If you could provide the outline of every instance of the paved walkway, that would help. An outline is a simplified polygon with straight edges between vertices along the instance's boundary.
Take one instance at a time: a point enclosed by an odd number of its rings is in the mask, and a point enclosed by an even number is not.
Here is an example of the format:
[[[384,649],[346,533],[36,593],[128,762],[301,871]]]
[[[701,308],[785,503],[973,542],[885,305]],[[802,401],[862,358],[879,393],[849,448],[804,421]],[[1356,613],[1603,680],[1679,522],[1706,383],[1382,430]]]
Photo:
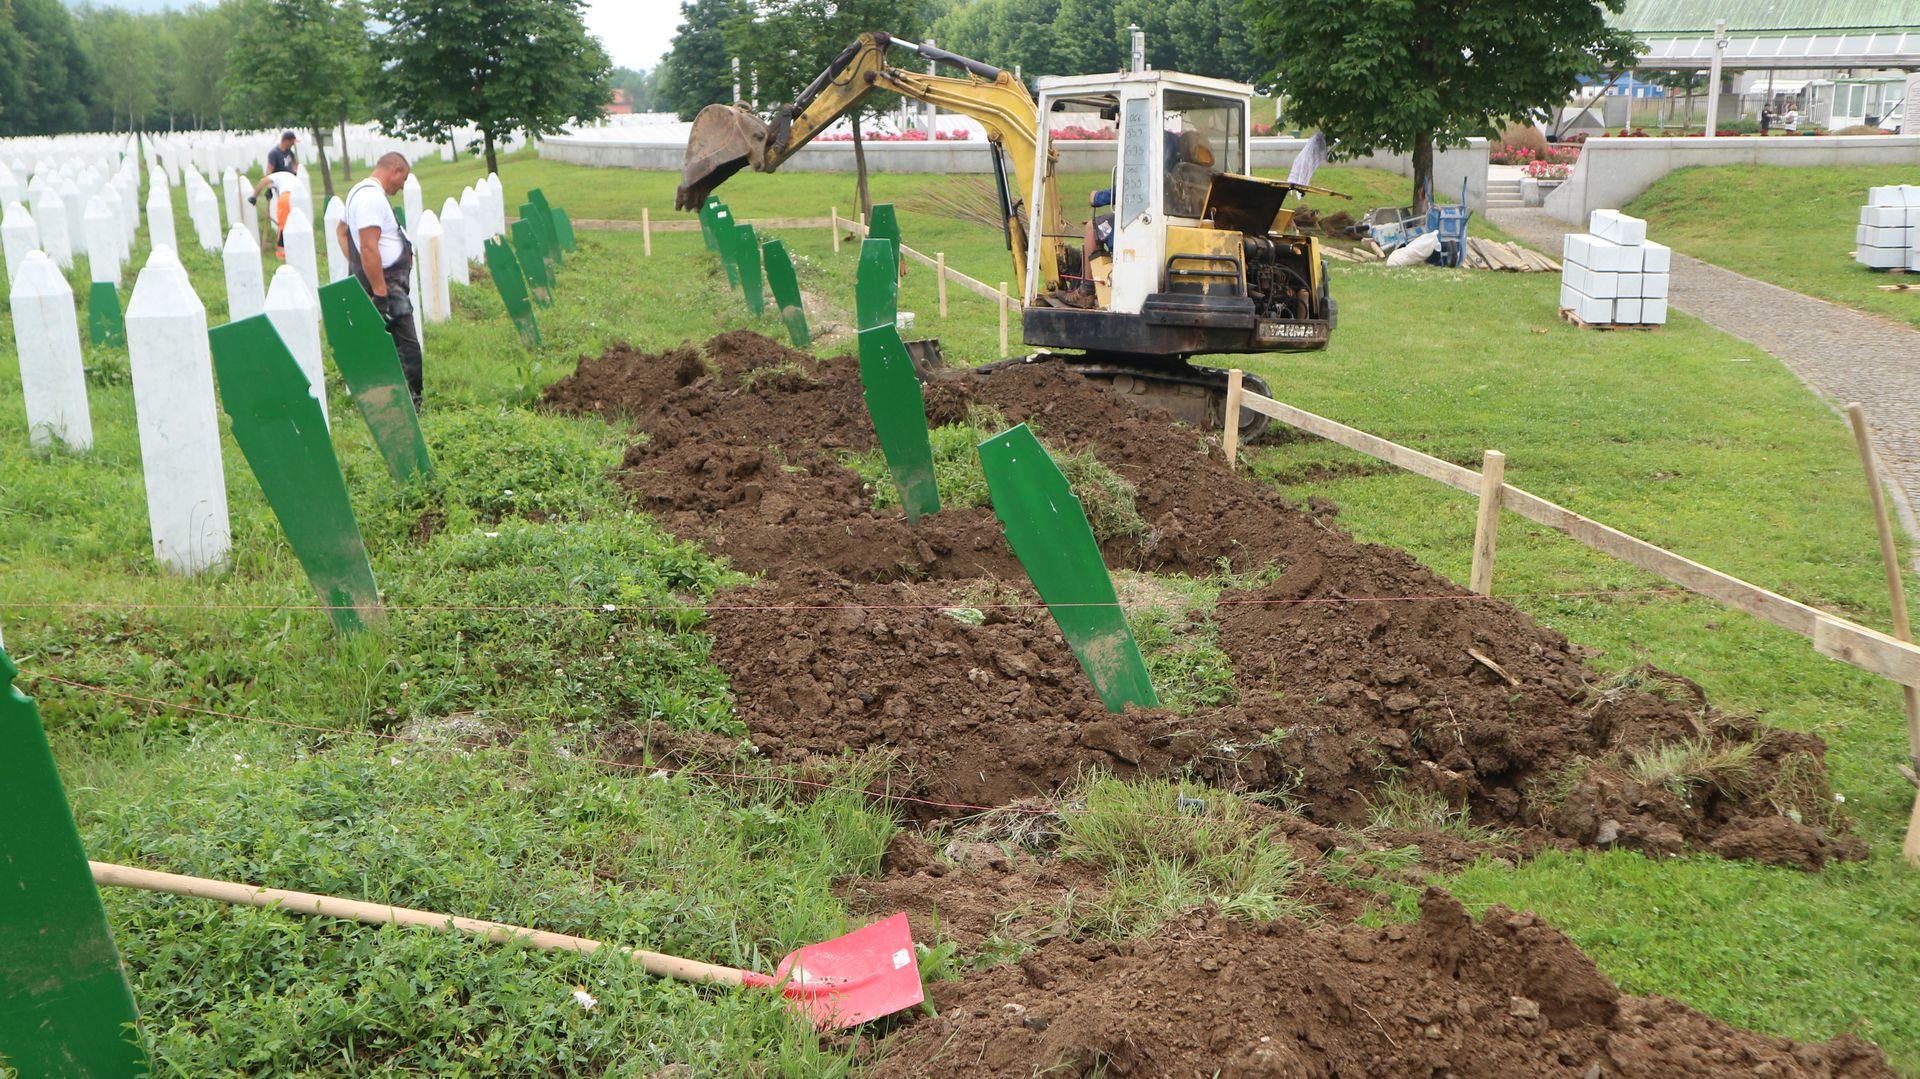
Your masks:
[[[1861,403],[1874,427],[1876,453],[1896,484],[1896,503],[1909,532],[1915,534],[1920,495],[1920,330],[1763,282],[1676,252],[1672,256],[1670,306],[1700,319],[1775,356],[1836,409],[1854,400]],[[1561,236],[1575,229],[1536,209],[1491,211],[1488,216],[1498,227],[1557,258],[1562,248]]]

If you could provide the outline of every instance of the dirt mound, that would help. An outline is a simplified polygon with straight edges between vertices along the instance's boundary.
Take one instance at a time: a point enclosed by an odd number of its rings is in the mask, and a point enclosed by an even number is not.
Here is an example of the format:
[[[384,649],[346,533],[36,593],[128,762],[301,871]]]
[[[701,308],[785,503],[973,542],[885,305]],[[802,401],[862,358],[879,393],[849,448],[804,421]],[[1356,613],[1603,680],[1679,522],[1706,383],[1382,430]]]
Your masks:
[[[1201,575],[1286,570],[1268,585],[1226,593],[1217,611],[1220,645],[1232,662],[1241,703],[1180,716],[1161,709],[1106,714],[1044,610],[979,607],[970,622],[941,610],[1032,595],[990,509],[950,509],[910,527],[896,511],[879,511],[844,455],[874,446],[854,359],[815,359],[749,332],[654,356],[615,349],[548,390],[552,407],[628,417],[647,437],[629,450],[617,478],[665,524],[770,580],[718,600],[755,609],[713,616],[714,656],[732,680],[737,712],[763,755],[793,766],[855,750],[892,756],[891,791],[974,807],[1049,794],[1091,767],[1126,775],[1188,772],[1229,788],[1286,792],[1322,822],[1422,828],[1379,811],[1383,782],[1443,811],[1464,806],[1474,820],[1573,843],[1667,852],[1701,850],[1807,868],[1865,854],[1832,808],[1820,740],[1714,714],[1701,699],[1612,683],[1587,668],[1565,639],[1505,604],[1472,597],[1398,550],[1356,543],[1327,519],[1230,470],[1199,432],[1048,363],[939,371],[924,390],[931,423],[957,423],[983,407],[1034,426],[1057,450],[1090,453],[1134,487],[1145,534],[1111,540],[1103,550],[1111,567]]]
[[[1251,923],[1197,912],[1173,930],[1133,944],[1055,939],[1013,963],[994,966],[932,988],[938,1016],[918,1019],[888,1039],[868,1075],[927,1078],[987,1075],[1318,1076],[1422,1075],[1624,1077],[1714,1076],[1875,1077],[1894,1075],[1879,1050],[1849,1035],[1824,1043],[1799,1043],[1731,1028],[1665,998],[1625,996],[1571,941],[1533,915],[1495,906],[1477,924],[1453,897],[1431,888],[1422,899],[1419,922],[1378,929],[1351,924]]]

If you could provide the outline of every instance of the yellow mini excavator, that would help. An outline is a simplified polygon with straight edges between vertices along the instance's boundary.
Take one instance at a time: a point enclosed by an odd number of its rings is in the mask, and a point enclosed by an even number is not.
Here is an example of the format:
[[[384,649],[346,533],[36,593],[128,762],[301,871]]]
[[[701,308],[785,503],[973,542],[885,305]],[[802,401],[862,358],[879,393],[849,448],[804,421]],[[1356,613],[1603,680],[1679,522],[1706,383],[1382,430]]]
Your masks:
[[[1224,410],[1225,372],[1187,363],[1192,355],[1325,349],[1337,315],[1318,241],[1293,231],[1286,196],[1316,189],[1250,176],[1249,85],[1146,68],[1137,58],[1128,73],[1039,79],[1038,102],[1012,74],[981,62],[877,32],[862,35],[790,103],[764,121],[737,105],[709,105],[695,119],[676,205],[696,210],[715,187],[745,166],[770,173],[873,91],[884,90],[972,118],[987,129],[1007,244],[1020,283],[1022,339],[1039,352],[1011,362],[1062,362],[1123,394],[1143,396],[1201,427],[1217,428]],[[1070,232],[1061,214],[1056,172],[1063,145],[1090,161],[1074,167],[1112,171],[1087,229]],[[886,62],[890,46],[961,69],[957,78],[911,71]],[[1248,411],[1243,431],[1252,434],[1262,419]],[[1083,140],[1089,126],[1108,137],[1091,144]],[[1055,134],[1083,136],[1069,144]],[[1251,377],[1247,388],[1266,391]]]

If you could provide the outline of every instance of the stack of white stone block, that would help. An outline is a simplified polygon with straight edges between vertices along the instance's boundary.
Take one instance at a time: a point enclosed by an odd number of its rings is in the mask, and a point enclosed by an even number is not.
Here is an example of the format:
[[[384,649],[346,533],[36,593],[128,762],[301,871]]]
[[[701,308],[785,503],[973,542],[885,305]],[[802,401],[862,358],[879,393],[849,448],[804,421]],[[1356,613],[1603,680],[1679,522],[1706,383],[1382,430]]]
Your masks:
[[[1588,234],[1566,234],[1563,249],[1563,276],[1559,306],[1585,323],[1597,325],[1665,324],[1670,277],[1670,248],[1646,240],[1646,222],[1615,211],[1602,209],[1592,212]]]
[[[1872,269],[1920,271],[1920,185],[1897,185],[1870,188],[1868,204],[1862,207],[1856,234],[1856,261]]]

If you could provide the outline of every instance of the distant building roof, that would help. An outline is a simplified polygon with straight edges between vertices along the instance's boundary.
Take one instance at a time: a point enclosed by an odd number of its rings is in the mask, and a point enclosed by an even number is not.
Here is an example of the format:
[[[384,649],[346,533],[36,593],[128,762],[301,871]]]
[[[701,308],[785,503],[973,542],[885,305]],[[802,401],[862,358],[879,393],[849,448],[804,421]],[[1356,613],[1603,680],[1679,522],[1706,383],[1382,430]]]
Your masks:
[[[1622,12],[1608,17],[1612,24],[1645,35],[1712,33],[1716,20],[1725,18],[1729,32],[1786,33],[1795,31],[1900,30],[1920,32],[1920,5],[1910,0],[1628,0]]]

